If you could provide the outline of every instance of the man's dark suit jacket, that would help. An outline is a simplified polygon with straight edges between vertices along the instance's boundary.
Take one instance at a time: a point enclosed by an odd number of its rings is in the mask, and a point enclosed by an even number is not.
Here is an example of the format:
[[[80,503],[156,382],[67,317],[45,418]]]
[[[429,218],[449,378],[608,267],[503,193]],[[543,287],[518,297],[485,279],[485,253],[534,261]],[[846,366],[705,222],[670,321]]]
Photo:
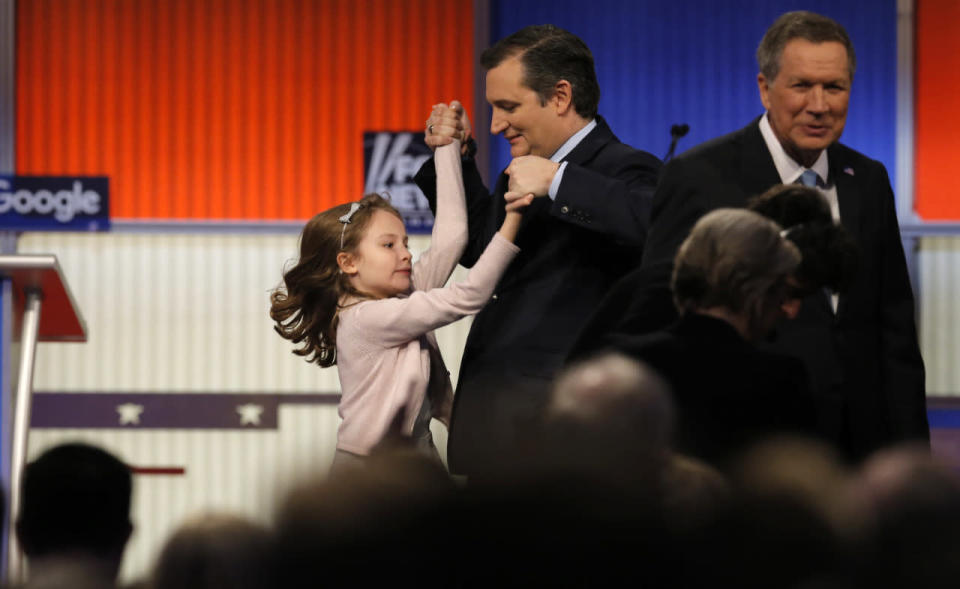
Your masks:
[[[925,406],[924,369],[917,340],[913,296],[908,277],[891,186],[883,165],[839,143],[828,147],[829,181],[836,184],[842,224],[860,246],[860,267],[850,289],[840,297],[836,316],[826,295],[820,292],[806,299],[797,320],[782,322],[773,341],[774,349],[798,356],[807,367],[817,402],[820,429],[850,460],[858,460],[882,446],[905,440],[930,441]],[[650,233],[641,266],[616,285],[588,324],[570,355],[574,359],[602,346],[611,332],[642,333],[662,328],[675,317],[669,287],[673,257],[698,218],[717,207],[746,207],[747,200],[781,181],[759,129],[758,119],[743,129],[693,148],[666,165],[654,200]]]
[[[492,472],[523,433],[541,414],[552,380],[580,329],[613,283],[638,264],[641,257],[660,160],[620,142],[600,116],[597,125],[564,159],[568,162],[555,202],[548,197],[537,198],[526,210],[516,242],[521,252],[502,277],[491,302],[474,318],[462,359],[448,443],[448,462],[453,472],[471,475]],[[460,264],[470,268],[502,224],[509,176],[501,174],[491,195],[483,183],[472,158],[465,158],[463,169],[468,211],[469,241]],[[434,208],[436,187],[433,162],[429,161],[419,171],[415,180]]]
[[[610,348],[646,363],[666,379],[673,393],[677,414],[677,423],[674,437],[676,450],[722,468],[741,451],[771,435],[790,433],[811,435],[815,433],[815,412],[804,368],[799,359],[759,349],[744,339],[731,324],[714,317],[688,312],[667,329],[650,334],[617,334],[608,341]]]

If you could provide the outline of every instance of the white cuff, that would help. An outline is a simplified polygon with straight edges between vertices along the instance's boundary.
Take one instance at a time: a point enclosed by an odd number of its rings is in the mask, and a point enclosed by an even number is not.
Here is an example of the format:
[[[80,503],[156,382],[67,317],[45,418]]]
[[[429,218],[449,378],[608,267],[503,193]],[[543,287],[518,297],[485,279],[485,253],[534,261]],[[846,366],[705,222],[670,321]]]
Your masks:
[[[555,201],[558,193],[564,170],[568,163],[567,161],[563,161],[560,165],[548,189],[548,195],[551,200]]]

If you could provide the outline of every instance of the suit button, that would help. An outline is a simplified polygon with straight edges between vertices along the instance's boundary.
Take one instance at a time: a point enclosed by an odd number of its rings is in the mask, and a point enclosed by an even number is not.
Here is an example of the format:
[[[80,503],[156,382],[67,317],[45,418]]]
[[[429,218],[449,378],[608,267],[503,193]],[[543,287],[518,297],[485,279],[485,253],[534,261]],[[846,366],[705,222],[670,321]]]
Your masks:
[[[566,205],[562,205],[560,211],[561,209],[561,213],[565,214],[569,213],[569,207]]]
[[[498,296],[497,294],[493,294],[491,298],[493,299],[491,300],[498,300]]]

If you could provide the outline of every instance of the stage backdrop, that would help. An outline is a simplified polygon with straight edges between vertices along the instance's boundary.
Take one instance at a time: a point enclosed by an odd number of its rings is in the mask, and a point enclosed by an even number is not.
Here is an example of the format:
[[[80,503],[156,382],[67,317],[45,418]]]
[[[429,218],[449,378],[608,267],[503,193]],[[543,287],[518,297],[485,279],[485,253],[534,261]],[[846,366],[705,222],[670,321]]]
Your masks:
[[[915,207],[921,217],[928,220],[960,220],[960,200],[957,196],[960,185],[957,174],[957,154],[960,149],[960,121],[956,98],[960,90],[960,38],[955,27],[960,18],[960,4],[954,0],[918,0],[916,10],[916,79],[915,83],[916,109],[915,141],[916,149],[915,192]]]
[[[434,101],[473,96],[473,2],[443,0],[275,0],[32,0],[17,2],[16,169],[18,174],[109,176],[111,184],[111,216],[116,220],[301,220],[337,203],[358,199],[363,190],[363,140],[365,131],[420,131]]]
[[[529,24],[554,23],[582,37],[594,53],[601,90],[600,111],[621,140],[663,158],[668,148],[672,123],[689,123],[691,132],[679,143],[678,153],[708,139],[739,129],[764,111],[757,91],[755,50],[766,28],[784,11],[803,9],[825,14],[843,24],[853,40],[858,61],[844,142],[883,162],[893,177],[895,156],[896,90],[896,0],[791,0],[689,0],[666,2],[619,0],[556,0],[547,4],[536,0],[492,0],[491,35],[495,40]],[[499,174],[509,161],[508,144],[497,138],[491,160],[491,174]]]

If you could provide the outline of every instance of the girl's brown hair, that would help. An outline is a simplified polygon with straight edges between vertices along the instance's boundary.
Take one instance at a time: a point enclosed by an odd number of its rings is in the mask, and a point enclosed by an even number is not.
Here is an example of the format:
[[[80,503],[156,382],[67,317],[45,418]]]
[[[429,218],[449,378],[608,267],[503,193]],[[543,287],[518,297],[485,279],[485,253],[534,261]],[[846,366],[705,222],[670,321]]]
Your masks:
[[[307,360],[328,368],[336,363],[336,335],[340,299],[345,295],[364,296],[350,285],[347,275],[341,272],[336,258],[339,252],[355,252],[375,211],[382,210],[400,217],[399,212],[386,200],[378,194],[367,194],[359,202],[360,206],[345,224],[339,219],[348,214],[353,203],[339,205],[316,215],[308,222],[301,233],[299,262],[283,275],[283,284],[271,293],[270,317],[276,322],[274,328],[283,338],[302,345],[293,352],[301,356],[308,356]]]

